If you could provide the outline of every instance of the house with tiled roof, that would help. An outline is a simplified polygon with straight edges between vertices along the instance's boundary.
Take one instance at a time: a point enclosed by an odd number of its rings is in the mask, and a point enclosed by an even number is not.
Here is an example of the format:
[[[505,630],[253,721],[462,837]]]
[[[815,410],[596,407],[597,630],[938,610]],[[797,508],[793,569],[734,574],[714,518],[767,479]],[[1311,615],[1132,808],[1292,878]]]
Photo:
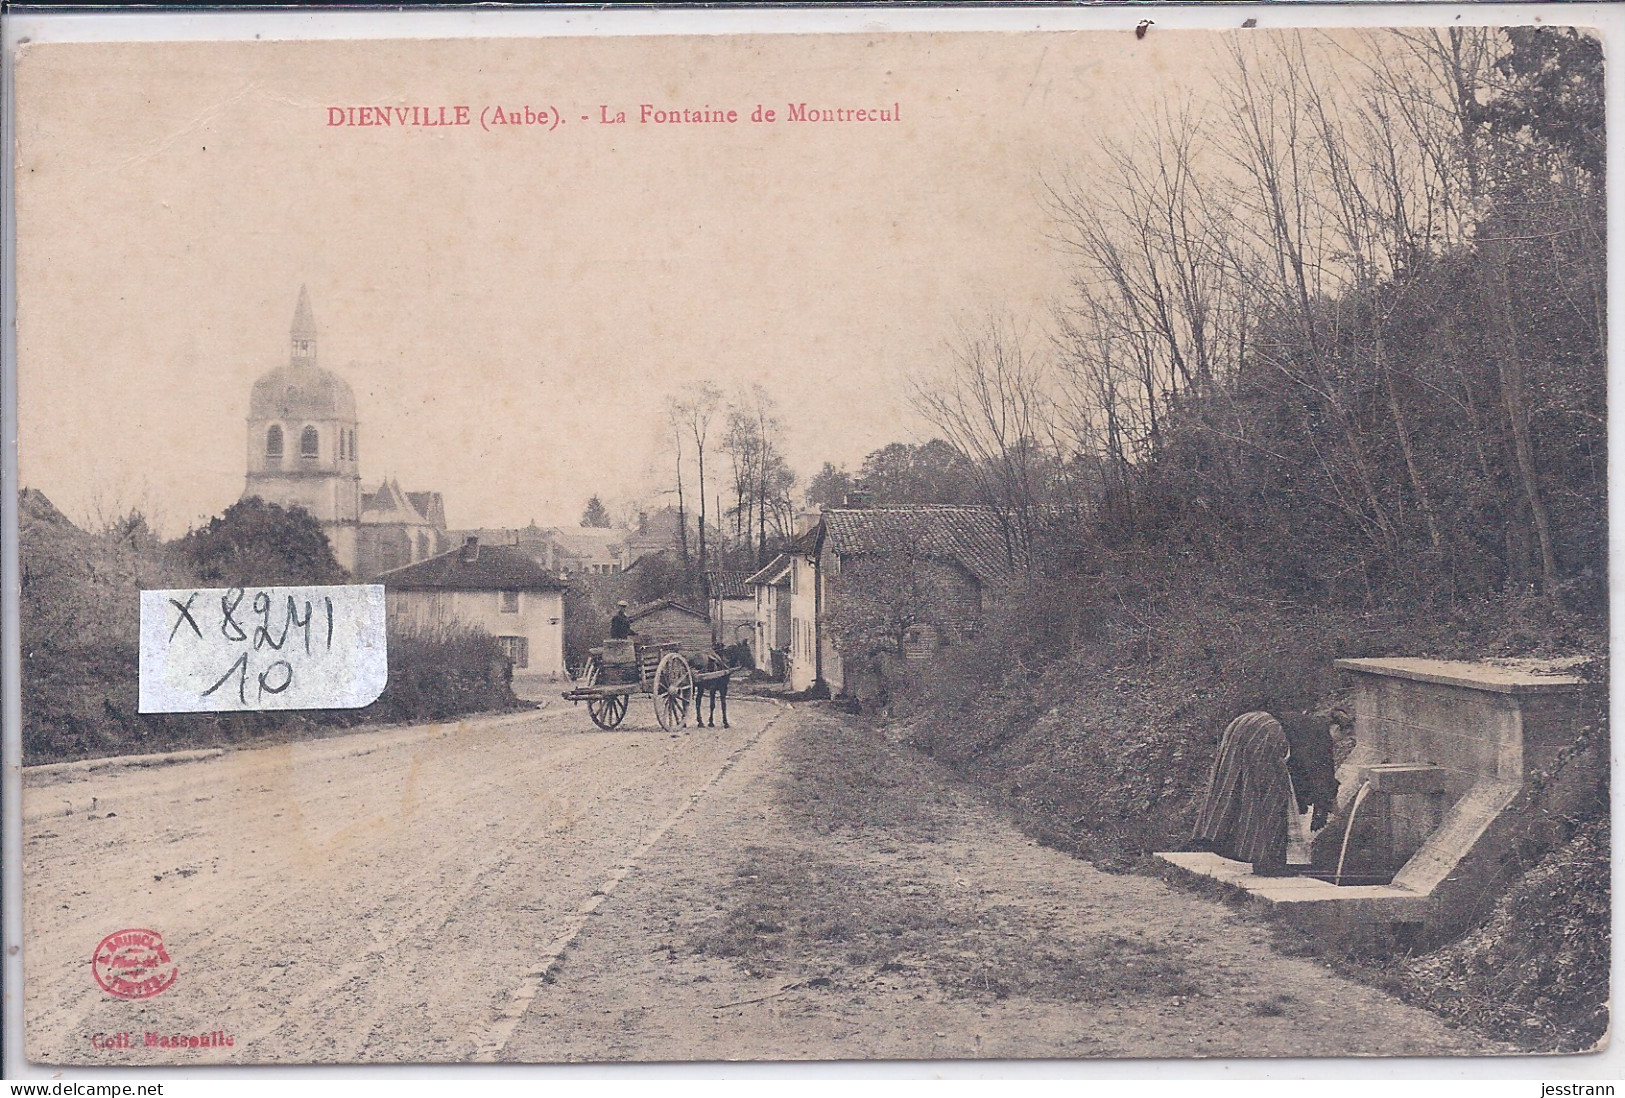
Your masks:
[[[1010,583],[1020,563],[998,514],[988,508],[947,504],[827,509],[805,521],[790,550],[790,640],[789,683],[800,691],[822,682],[832,693],[864,691],[858,678],[882,673],[888,661],[916,662],[975,633],[1002,590]]]
[[[560,568],[574,575],[609,575],[621,573],[630,562],[627,549],[628,531],[605,527],[578,526],[574,527],[555,527],[545,530],[545,536],[555,548]]]
[[[720,645],[731,646],[741,643],[751,644],[755,631],[755,602],[753,589],[746,583],[751,574],[747,571],[719,569],[708,573],[709,609],[715,641]]]
[[[469,537],[460,548],[379,574],[375,580],[386,588],[386,605],[391,622],[429,631],[456,626],[474,628],[494,636],[513,666],[516,692],[526,685],[557,680],[565,676],[563,595],[568,585],[556,574],[545,570],[516,546],[482,545],[477,537]]]
[[[758,670],[768,672],[775,679],[787,678],[791,633],[790,574],[793,561],[789,553],[778,553],[764,567],[746,578],[745,583],[752,593],[753,611],[753,630],[752,653]]]

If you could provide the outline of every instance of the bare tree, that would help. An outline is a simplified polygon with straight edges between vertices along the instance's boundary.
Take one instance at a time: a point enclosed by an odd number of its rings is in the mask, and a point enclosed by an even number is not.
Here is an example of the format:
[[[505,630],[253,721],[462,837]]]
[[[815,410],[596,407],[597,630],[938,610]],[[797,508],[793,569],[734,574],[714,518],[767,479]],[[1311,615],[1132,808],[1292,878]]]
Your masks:
[[[703,578],[708,566],[706,476],[706,451],[713,421],[722,401],[722,394],[713,383],[706,381],[690,388],[673,401],[674,415],[687,439],[692,441],[695,447],[700,505],[698,519],[698,564]]]
[[[690,562],[682,464],[685,441],[685,408],[678,398],[672,397],[666,401],[667,426],[671,433],[675,458],[676,491],[678,508],[678,535],[681,554],[685,570]]]
[[[944,439],[970,459],[977,488],[984,501],[998,513],[1005,530],[1007,554],[1012,567],[1026,567],[1043,503],[1043,473],[1050,456],[1040,450],[1048,429],[1051,402],[1047,392],[1047,372],[1042,361],[1025,348],[1020,334],[1010,320],[993,316],[977,331],[962,329],[940,377],[912,381],[909,398],[916,410],[942,433]]]

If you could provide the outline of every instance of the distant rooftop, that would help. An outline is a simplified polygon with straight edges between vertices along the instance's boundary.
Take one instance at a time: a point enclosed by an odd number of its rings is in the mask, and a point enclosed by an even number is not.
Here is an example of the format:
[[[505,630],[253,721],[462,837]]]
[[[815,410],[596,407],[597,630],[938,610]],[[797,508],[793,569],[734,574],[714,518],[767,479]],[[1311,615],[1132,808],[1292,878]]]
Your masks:
[[[472,547],[466,544],[450,551],[417,563],[385,572],[375,578],[375,582],[398,589],[495,590],[564,590],[569,585],[536,564],[530,557],[510,546],[477,544]]]

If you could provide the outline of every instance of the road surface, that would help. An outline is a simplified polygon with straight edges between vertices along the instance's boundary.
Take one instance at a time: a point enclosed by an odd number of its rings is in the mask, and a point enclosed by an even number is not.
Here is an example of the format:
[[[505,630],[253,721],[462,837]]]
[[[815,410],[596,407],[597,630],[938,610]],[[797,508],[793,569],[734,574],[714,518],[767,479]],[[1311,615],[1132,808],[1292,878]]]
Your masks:
[[[926,761],[825,712],[736,699],[733,728],[663,734],[638,699],[621,731],[598,732],[575,706],[249,750],[164,767],[33,773],[25,777],[26,1032],[29,1059],[49,1063],[359,1062],[1426,1054],[1489,1050],[1483,1041],[1310,963],[1271,952],[1266,931],[1219,904],[1143,877],[1109,875],[1030,841]],[[104,936],[133,927],[158,932],[177,972],[172,985],[148,999],[118,999],[97,985],[91,957]],[[198,1047],[148,1046],[147,1034],[196,1039]]]

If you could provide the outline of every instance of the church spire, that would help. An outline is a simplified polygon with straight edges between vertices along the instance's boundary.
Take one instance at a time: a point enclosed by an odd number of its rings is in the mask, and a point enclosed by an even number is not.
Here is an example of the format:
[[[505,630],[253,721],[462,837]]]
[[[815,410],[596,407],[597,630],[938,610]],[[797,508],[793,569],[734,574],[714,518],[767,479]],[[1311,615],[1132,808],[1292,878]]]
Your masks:
[[[294,363],[314,363],[316,358],[316,328],[307,288],[301,285],[291,328],[291,358]]]

